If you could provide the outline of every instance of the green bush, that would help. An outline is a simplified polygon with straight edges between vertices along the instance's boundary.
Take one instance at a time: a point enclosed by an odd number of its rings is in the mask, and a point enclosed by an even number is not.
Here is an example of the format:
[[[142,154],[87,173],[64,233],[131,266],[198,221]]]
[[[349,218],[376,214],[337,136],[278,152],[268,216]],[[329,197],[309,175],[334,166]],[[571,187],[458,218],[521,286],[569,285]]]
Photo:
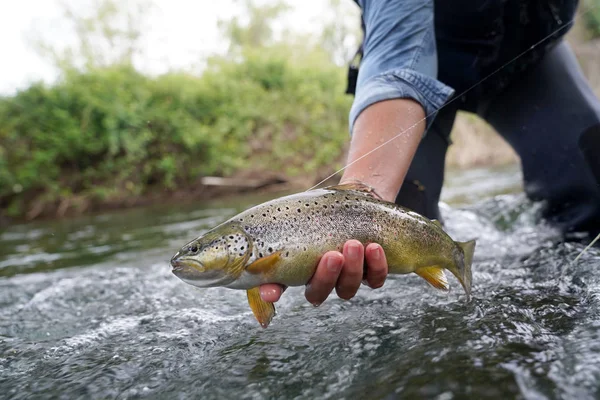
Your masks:
[[[600,0],[585,0],[583,3],[584,7],[582,7],[582,16],[586,29],[590,35],[592,39],[600,38]]]
[[[207,70],[199,77],[181,73],[173,73],[150,79],[129,66],[116,66],[83,72],[69,71],[60,82],[52,86],[36,84],[11,97],[0,98],[0,204],[6,215],[22,216],[35,204],[41,209],[54,207],[63,200],[84,199],[88,202],[106,202],[138,196],[152,192],[193,187],[203,175],[231,175],[243,169],[283,171],[288,174],[310,173],[320,166],[333,164],[339,157],[347,137],[347,113],[351,99],[343,94],[343,72],[318,54],[295,57],[282,49],[272,48],[246,53],[239,61],[213,60]]]

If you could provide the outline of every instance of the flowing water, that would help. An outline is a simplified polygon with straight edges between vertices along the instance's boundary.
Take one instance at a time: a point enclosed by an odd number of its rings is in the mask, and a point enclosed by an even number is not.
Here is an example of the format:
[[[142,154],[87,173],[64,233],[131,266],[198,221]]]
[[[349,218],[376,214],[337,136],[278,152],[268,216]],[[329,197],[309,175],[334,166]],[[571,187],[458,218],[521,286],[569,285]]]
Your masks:
[[[225,289],[197,289],[172,276],[167,260],[186,242],[239,211],[266,198],[253,197],[188,206],[151,208],[76,219],[15,225],[0,234],[0,398],[128,399],[135,398],[313,399],[402,398],[462,399],[466,398],[589,399],[600,398],[600,251],[592,249],[573,265],[582,244],[554,244],[555,232],[537,220],[537,207],[527,202],[520,192],[520,175],[516,167],[499,170],[477,170],[449,175],[443,212],[448,231],[457,241],[479,237],[474,266],[473,302],[466,303],[458,282],[451,278],[452,292],[441,295],[416,276],[389,278],[382,290],[361,289],[355,298],[346,302],[334,296],[317,309],[305,301],[302,288],[290,288],[278,304],[278,314],[268,330],[260,328],[248,308],[244,292]]]

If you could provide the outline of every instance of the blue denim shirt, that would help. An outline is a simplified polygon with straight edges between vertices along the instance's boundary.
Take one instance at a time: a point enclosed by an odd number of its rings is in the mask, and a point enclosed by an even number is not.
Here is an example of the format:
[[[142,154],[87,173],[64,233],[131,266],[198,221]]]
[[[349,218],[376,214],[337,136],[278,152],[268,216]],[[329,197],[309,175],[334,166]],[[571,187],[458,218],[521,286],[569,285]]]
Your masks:
[[[437,110],[453,95],[454,90],[437,80],[437,59],[434,23],[434,0],[357,0],[362,9],[365,32],[363,47],[363,57],[360,64],[355,97],[349,116],[350,133],[358,115],[369,106],[380,101],[399,98],[407,98],[415,100],[423,106],[427,119],[427,127],[431,126]]]

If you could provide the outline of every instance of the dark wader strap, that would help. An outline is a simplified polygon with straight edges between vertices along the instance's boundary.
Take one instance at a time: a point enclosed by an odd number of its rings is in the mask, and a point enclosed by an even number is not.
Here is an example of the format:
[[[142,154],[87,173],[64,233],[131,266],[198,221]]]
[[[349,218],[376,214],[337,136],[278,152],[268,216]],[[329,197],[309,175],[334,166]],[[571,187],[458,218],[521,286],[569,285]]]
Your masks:
[[[349,65],[347,79],[347,83],[346,94],[354,95],[356,91],[356,88],[358,76],[360,60],[362,59],[363,51],[362,42],[359,48],[352,59]]]
[[[347,87],[345,93],[353,95],[356,93],[356,88],[358,76],[360,62],[363,56],[363,50],[365,30],[364,19],[363,21],[361,16],[361,26],[363,35],[363,39],[360,44],[359,47],[353,57],[350,61],[348,70],[347,81]],[[354,0],[356,4],[360,7],[358,0]]]

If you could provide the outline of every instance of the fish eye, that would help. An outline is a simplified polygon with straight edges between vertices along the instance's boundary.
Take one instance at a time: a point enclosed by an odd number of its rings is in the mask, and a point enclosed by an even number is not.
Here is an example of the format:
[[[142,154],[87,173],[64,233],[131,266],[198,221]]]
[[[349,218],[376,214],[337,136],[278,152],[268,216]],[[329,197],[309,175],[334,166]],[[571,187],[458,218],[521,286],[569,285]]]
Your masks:
[[[189,249],[190,252],[195,253],[198,251],[198,247],[197,244],[194,244],[190,246]]]

